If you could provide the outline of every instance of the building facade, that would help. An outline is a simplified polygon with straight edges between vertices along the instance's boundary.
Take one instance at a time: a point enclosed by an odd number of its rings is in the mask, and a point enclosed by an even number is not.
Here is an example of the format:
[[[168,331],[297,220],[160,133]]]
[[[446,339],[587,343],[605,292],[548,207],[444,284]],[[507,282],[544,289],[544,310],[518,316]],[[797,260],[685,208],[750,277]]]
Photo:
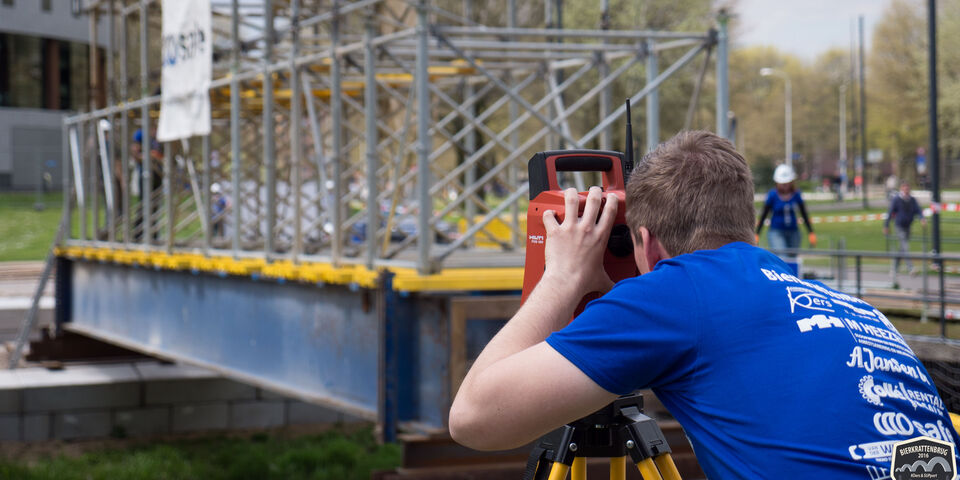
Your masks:
[[[39,188],[60,189],[62,185],[62,162],[65,157],[62,144],[61,121],[65,114],[91,109],[90,70],[90,17],[84,13],[84,2],[77,0],[0,0],[0,190],[34,190]],[[98,38],[105,40],[108,32],[106,22],[98,24]],[[98,69],[104,69],[104,55],[100,54]],[[93,96],[103,96],[101,87]],[[101,51],[107,41],[99,41]]]

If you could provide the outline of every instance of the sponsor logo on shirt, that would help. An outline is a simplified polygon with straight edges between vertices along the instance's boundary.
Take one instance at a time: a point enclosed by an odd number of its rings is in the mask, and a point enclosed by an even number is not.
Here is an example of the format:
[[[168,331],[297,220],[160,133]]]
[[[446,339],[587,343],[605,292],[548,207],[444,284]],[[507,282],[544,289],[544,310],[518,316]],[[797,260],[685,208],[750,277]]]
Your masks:
[[[867,373],[872,373],[876,371],[898,374],[904,374],[914,379],[920,380],[928,384],[932,384],[927,377],[917,366],[904,364],[895,358],[887,357],[873,351],[869,348],[860,346],[855,346],[852,351],[849,360],[845,363],[848,367],[864,369]]]
[[[921,408],[935,414],[942,414],[944,406],[941,398],[937,395],[906,388],[902,381],[895,385],[887,382],[876,383],[872,375],[866,375],[859,381],[859,390],[864,399],[873,405],[884,406],[882,399],[887,398],[900,400],[909,403],[914,409]]]
[[[952,480],[956,473],[956,461],[952,444],[930,438],[920,437],[897,443],[893,448],[893,457],[891,463],[891,473],[897,480],[927,479],[932,480]]]
[[[761,268],[760,271],[769,281],[780,282],[795,283],[817,291],[826,296],[832,299],[842,300],[854,304],[861,304],[870,307],[866,302],[855,297],[832,290],[816,283],[808,282],[800,279],[793,275],[786,273],[780,273],[772,270]]]
[[[798,307],[810,310],[833,312],[832,304],[825,296],[810,289],[803,287],[787,287],[787,293],[790,305],[791,313],[794,313]]]
[[[867,465],[867,474],[870,475],[870,480],[893,480],[890,475],[887,469],[882,467],[878,467],[874,465]]]
[[[903,436],[908,436],[916,434],[950,442],[954,442],[952,434],[942,421],[938,419],[936,423],[928,423],[924,424],[918,421],[912,420],[905,414],[901,412],[886,411],[888,412],[876,412],[873,417],[873,422],[877,432],[883,435],[888,436],[898,435]]]
[[[871,480],[892,480],[889,474],[887,469],[883,467],[879,467],[871,465],[865,467]]]
[[[899,441],[896,440],[882,441],[851,445],[847,448],[852,460],[866,460],[889,461],[892,455],[893,445]]]
[[[812,331],[815,326],[818,329],[826,329],[834,327],[844,328],[843,321],[836,317],[819,314],[809,318],[805,318],[796,322],[800,331],[804,333]]]
[[[877,320],[877,313],[880,313],[875,310],[869,310],[855,306],[849,303],[842,300],[834,300],[835,303],[844,307],[849,310],[849,311],[862,317],[868,318],[873,320]]]

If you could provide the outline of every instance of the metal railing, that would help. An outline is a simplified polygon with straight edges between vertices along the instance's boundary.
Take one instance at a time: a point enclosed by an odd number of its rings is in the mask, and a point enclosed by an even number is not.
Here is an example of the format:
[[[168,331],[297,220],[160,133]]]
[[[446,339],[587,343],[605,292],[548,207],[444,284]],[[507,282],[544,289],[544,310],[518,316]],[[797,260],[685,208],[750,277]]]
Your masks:
[[[960,273],[960,269],[949,266],[960,263],[960,254],[908,253],[845,250],[843,238],[834,249],[782,249],[769,251],[782,257],[797,256],[802,259],[800,277],[820,281],[840,291],[861,298],[868,296],[872,299],[885,299],[906,302],[916,302],[920,303],[919,314],[924,323],[932,312],[939,320],[940,329],[939,336],[943,339],[948,338],[946,327],[948,321],[952,320],[953,314],[947,307],[951,304],[960,305],[960,290],[952,292],[948,289],[947,279],[951,272]],[[904,264],[908,261],[919,263],[919,268],[913,273],[893,273],[893,263],[899,258]],[[816,262],[815,259],[825,257],[829,260],[826,264]]]

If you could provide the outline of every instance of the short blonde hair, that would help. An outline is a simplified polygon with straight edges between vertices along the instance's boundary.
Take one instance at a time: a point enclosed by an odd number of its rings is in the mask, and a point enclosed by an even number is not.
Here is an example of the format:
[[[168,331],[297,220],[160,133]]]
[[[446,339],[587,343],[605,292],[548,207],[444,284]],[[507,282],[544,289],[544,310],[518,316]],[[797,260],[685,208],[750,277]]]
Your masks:
[[[643,225],[658,239],[669,254],[674,256],[699,250],[716,248],[734,241],[753,242],[755,217],[752,175],[746,162],[729,141],[707,131],[683,131],[643,157],[634,168],[626,187],[626,221],[634,233]]]

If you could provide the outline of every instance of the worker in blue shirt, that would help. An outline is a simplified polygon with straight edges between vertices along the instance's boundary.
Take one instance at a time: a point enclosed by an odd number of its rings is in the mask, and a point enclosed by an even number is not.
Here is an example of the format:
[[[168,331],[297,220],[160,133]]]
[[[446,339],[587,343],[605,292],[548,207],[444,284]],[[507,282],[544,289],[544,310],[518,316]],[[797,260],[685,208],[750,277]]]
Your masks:
[[[795,249],[800,247],[800,236],[797,212],[798,210],[808,230],[808,241],[811,247],[815,247],[817,240],[800,192],[795,188],[796,173],[792,167],[782,163],[775,170],[773,178],[777,186],[769,191],[757,225],[756,233],[758,239],[763,227],[767,215],[771,213],[770,227],[768,234],[769,247],[774,250]],[[788,263],[794,261],[795,255],[786,255],[785,259]]]
[[[580,216],[567,214],[560,222],[553,210],[542,212],[546,233],[543,276],[513,318],[486,345],[468,372],[450,408],[449,427],[454,440],[475,449],[498,450],[521,446],[558,427],[591,414],[624,394],[648,387],[681,424],[708,479],[807,479],[860,480],[889,478],[894,443],[923,436],[955,444],[957,436],[945,406],[929,374],[888,319],[865,301],[793,275],[783,260],[754,244],[753,180],[748,165],[729,141],[709,132],[682,132],[639,160],[626,187],[626,218],[634,244],[634,260],[641,275],[614,284],[604,270],[603,259],[619,205],[617,196],[591,187]],[[578,212],[579,197],[574,188],[564,191],[564,212]],[[592,291],[604,294],[569,321],[582,297]]]

